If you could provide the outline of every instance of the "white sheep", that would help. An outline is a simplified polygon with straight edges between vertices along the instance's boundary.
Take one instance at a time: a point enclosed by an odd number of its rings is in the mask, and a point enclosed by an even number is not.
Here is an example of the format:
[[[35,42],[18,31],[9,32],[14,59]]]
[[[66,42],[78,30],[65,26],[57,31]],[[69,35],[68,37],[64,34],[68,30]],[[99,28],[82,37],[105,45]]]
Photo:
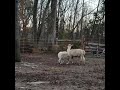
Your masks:
[[[58,61],[61,65],[66,59],[68,63],[69,59],[69,56],[67,52],[68,51],[61,51],[58,53],[58,57],[59,59]]]
[[[85,50],[79,49],[72,49],[70,48],[74,45],[68,44],[67,52],[68,52],[69,57],[69,61],[72,61],[72,58],[75,57],[80,57],[80,59],[85,65],[85,59],[84,54],[85,56]]]

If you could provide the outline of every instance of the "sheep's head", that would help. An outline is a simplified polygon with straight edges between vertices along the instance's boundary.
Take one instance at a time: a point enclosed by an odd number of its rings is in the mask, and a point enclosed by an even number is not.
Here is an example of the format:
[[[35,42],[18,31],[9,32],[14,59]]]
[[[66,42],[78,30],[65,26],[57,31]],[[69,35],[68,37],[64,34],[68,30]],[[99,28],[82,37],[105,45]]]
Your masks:
[[[72,44],[68,44],[68,48],[71,48],[73,45]]]
[[[68,44],[68,46],[74,46],[72,44]]]

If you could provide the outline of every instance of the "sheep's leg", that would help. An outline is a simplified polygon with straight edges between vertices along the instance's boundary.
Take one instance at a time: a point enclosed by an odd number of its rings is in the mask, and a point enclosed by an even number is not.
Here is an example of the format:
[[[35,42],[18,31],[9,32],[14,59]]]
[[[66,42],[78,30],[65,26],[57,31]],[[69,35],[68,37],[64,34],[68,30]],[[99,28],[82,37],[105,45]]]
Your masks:
[[[60,61],[60,64],[62,64],[62,61]]]
[[[61,62],[62,65],[64,63],[64,59],[62,59]]]
[[[61,63],[61,59],[59,59],[58,62]]]
[[[69,64],[69,63],[71,60],[71,56],[69,56],[68,62],[65,64]]]
[[[62,59],[61,64],[65,63],[64,62],[64,59]]]
[[[70,57],[70,62],[73,63],[73,56]]]
[[[65,64],[69,64],[69,56],[65,59],[67,59],[67,63]]]
[[[72,64],[73,62],[73,57],[72,55],[71,62]]]
[[[79,64],[80,66],[82,61],[83,63],[83,56],[82,55],[77,57],[79,57]]]
[[[60,63],[60,59],[59,58],[58,63]]]
[[[85,66],[85,57],[83,55],[83,63]]]
[[[79,65],[81,65],[82,56],[78,56],[79,60]]]
[[[69,64],[69,59],[68,62],[65,64]]]
[[[58,60],[59,64],[62,64],[62,60],[60,59]]]
[[[83,62],[84,65],[85,63],[85,58],[82,54],[81,59],[82,63]]]
[[[70,56],[69,61],[69,63],[73,63],[73,56]]]

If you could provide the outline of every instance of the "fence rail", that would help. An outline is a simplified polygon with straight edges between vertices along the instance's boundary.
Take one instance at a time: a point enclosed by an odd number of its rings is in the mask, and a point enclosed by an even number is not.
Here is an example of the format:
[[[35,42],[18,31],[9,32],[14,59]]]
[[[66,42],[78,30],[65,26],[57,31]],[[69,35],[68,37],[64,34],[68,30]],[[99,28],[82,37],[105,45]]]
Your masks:
[[[24,38],[21,38],[20,43],[20,49],[21,53],[34,53],[34,51],[38,51],[36,52],[43,51],[50,51],[46,48],[46,45],[45,44],[48,44],[47,46],[49,47],[50,46],[49,43],[45,43],[44,41],[45,41],[43,38],[44,45],[43,43],[43,47],[42,45],[43,48],[40,48],[42,41],[38,43],[38,50],[34,48],[34,40],[32,39],[26,38],[28,39]],[[70,44],[74,44],[78,43],[79,46],[81,41],[82,40],[57,40],[56,43],[57,41],[57,45],[55,45],[53,51],[59,51],[66,50],[67,49],[67,45]],[[98,45],[98,43],[92,43],[88,42],[89,45],[94,45],[92,46],[86,46],[85,48],[86,52],[92,52],[97,50],[93,50],[97,47],[93,47]],[[105,44],[99,44],[99,46],[105,46]]]

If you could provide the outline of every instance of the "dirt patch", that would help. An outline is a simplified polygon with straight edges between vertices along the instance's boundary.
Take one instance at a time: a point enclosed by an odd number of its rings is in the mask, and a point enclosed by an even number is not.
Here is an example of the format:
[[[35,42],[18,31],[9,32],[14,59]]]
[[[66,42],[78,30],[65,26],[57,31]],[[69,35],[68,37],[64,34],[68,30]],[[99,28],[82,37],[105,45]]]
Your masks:
[[[104,59],[94,58],[86,58],[86,64],[84,65],[79,65],[76,63],[68,65],[59,65],[58,62],[57,54],[34,54],[29,55],[27,54],[25,55],[26,54],[22,55],[22,62],[16,62],[15,65],[15,90],[105,90],[105,61]],[[50,82],[48,83],[30,84],[32,82]]]

